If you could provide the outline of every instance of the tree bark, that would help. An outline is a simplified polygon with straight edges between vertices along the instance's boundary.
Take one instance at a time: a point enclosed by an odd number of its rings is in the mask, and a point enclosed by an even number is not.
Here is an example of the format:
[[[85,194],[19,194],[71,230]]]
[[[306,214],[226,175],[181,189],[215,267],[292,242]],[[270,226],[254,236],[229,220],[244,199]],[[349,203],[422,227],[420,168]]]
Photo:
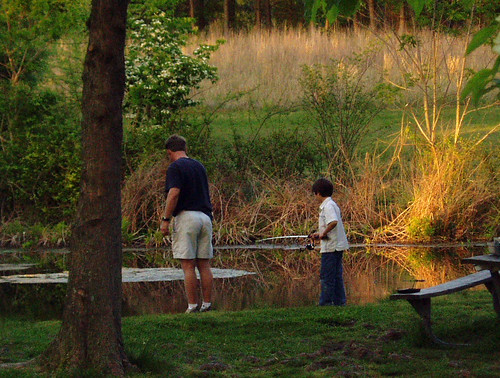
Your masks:
[[[82,150],[83,168],[79,204],[72,237],[68,284],[61,328],[55,339],[42,356],[42,364],[49,370],[89,369],[99,374],[123,375],[129,364],[124,348],[121,330],[121,304],[122,284],[121,273],[122,261],[121,238],[121,201],[120,186],[121,150],[123,129],[122,124],[122,104],[125,82],[124,54],[128,0],[93,0],[89,24],[89,42],[84,65],[82,111]]]
[[[231,30],[233,30],[235,25],[235,18],[236,4],[235,0],[224,0],[224,32],[227,33]]]
[[[264,27],[271,30],[272,24],[271,5],[270,0],[255,0],[254,2],[256,22],[256,28],[260,29]]]
[[[261,8],[262,0],[256,0],[254,1],[255,15],[255,24],[256,28],[260,30],[260,29],[262,25],[262,10]]]
[[[377,16],[375,8],[375,0],[368,0],[369,16],[370,20],[369,21],[369,25],[371,30],[376,30],[377,26]]]
[[[262,13],[263,22],[266,28],[271,29],[272,27],[272,19],[271,8],[271,4],[270,0],[262,0],[261,2],[262,8],[261,15]]]
[[[190,9],[190,17],[195,19],[195,23],[198,28],[202,30],[206,27],[205,11],[204,6],[204,0],[191,0],[189,1]]]
[[[398,31],[400,35],[405,33],[407,28],[406,27],[405,5],[405,4],[406,3],[402,2],[399,14],[399,20]]]
[[[353,27],[354,33],[358,33],[361,29],[360,25],[361,25],[360,21],[359,20],[359,14],[357,11],[352,18],[353,22]]]

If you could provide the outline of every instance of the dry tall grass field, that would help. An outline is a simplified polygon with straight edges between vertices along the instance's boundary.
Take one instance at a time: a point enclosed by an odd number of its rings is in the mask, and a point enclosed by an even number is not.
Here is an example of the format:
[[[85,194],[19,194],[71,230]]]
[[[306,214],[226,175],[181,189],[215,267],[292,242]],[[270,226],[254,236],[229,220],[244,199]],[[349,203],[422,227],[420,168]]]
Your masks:
[[[219,39],[225,39],[226,43],[212,56],[211,63],[219,69],[220,80],[214,87],[208,84],[197,94],[209,105],[214,105],[231,93],[251,91],[250,96],[245,96],[240,105],[247,105],[247,101],[257,105],[279,104],[288,104],[296,101],[302,96],[298,80],[303,65],[328,64],[331,59],[339,59],[373,50],[372,75],[377,76],[383,75],[387,80],[398,86],[407,86],[409,75],[418,76],[419,70],[431,67],[434,62],[437,66],[438,79],[442,86],[452,91],[456,86],[457,77],[460,73],[465,50],[468,40],[467,36],[436,35],[434,45],[431,31],[420,31],[415,34],[416,46],[411,47],[411,40],[406,39],[406,49],[400,49],[402,38],[395,33],[387,31],[376,34],[363,30],[358,32],[338,31],[327,33],[319,29],[284,29],[280,30],[243,32],[224,35],[217,27],[193,38],[191,48],[200,43],[214,43]],[[491,64],[495,57],[488,46],[477,50],[466,59],[465,67],[477,70]]]

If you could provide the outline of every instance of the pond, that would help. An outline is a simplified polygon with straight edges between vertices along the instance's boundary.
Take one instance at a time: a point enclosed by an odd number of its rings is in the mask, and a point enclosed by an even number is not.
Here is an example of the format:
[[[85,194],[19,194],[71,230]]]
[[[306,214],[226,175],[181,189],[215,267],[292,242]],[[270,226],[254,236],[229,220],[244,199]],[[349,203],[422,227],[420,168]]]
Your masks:
[[[228,278],[216,278],[214,285],[214,304],[217,310],[228,311],[268,307],[293,307],[317,304],[319,294],[319,280],[320,258],[319,251],[293,246],[275,246],[247,248],[235,247],[218,247],[212,265],[221,272],[226,272],[230,269],[254,273]],[[464,245],[410,246],[387,245],[376,247],[354,246],[344,256],[344,274],[348,304],[364,304],[384,299],[400,288],[421,288],[431,286],[471,273],[471,266],[460,264],[461,258],[487,253],[486,243]],[[57,283],[35,284],[22,284],[2,283],[0,287],[0,312],[7,314],[21,314],[40,319],[60,318],[61,314],[66,284]],[[181,274],[174,280],[155,282],[123,282],[123,311],[125,316],[130,315],[154,313],[173,313],[184,312],[186,305]],[[64,250],[41,250],[37,251],[3,250],[0,254],[0,276],[19,274],[55,273],[65,271],[69,254]],[[178,262],[170,258],[171,252],[166,249],[124,249],[124,266],[131,268],[180,268]]]

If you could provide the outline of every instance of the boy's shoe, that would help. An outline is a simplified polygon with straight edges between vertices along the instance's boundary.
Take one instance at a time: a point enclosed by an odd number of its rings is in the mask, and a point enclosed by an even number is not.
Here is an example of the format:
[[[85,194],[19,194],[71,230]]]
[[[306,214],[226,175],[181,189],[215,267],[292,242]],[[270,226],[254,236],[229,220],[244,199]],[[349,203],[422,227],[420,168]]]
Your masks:
[[[199,306],[197,306],[193,308],[187,308],[185,312],[186,314],[199,312],[200,310],[199,311]]]
[[[205,307],[203,306],[202,305],[199,311],[200,312],[207,312],[212,310],[212,305],[210,303],[210,305]]]

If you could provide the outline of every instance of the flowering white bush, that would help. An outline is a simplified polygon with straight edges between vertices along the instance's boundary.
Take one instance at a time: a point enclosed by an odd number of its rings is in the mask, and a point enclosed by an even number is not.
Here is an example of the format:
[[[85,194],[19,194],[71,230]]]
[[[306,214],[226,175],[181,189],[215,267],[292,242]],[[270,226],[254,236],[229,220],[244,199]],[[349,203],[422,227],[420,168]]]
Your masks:
[[[193,52],[193,56],[184,55],[181,48],[186,45],[187,37],[193,30],[192,19],[184,18],[171,18],[162,12],[153,15],[150,20],[146,21],[139,19],[133,22],[130,38],[130,44],[126,60],[127,90],[125,101],[126,116],[133,120],[133,124],[164,125],[172,120],[180,109],[196,104],[190,97],[192,89],[198,88],[202,80],[210,80],[214,82],[218,79],[217,69],[209,64],[209,59],[212,52],[216,50],[223,41],[217,41],[216,45],[202,45]]]

